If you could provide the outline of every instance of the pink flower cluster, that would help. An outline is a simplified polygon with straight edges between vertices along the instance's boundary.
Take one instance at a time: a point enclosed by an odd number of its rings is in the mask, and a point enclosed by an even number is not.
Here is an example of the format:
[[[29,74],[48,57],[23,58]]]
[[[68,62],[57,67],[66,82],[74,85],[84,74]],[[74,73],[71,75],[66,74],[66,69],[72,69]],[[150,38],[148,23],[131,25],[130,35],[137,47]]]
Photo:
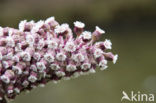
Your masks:
[[[57,82],[62,79],[69,80],[70,78],[74,78],[83,75],[91,73],[95,73],[95,68],[99,68],[104,71],[107,67],[107,61],[111,61],[116,62],[118,55],[115,55],[110,52],[106,52],[107,49],[111,49],[112,44],[109,39],[101,42],[96,42],[105,31],[100,29],[97,25],[94,32],[84,31],[85,24],[78,21],[74,22],[74,30],[73,30],[76,35],[74,39],[72,31],[68,24],[60,24],[56,21],[54,17],[51,17],[47,19],[45,21],[41,20],[37,22],[32,21],[28,22],[25,20],[20,22],[19,29],[10,28],[8,27],[4,28],[0,27],[0,102],[4,103],[5,99],[14,99],[17,95],[23,91],[28,91],[38,86],[44,86],[48,81],[52,81]]]

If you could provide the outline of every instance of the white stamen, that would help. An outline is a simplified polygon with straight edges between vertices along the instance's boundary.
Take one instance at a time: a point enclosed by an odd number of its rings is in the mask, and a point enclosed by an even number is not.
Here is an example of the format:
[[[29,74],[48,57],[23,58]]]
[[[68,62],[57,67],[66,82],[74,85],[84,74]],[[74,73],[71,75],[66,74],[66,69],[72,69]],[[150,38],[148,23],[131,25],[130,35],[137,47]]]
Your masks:
[[[30,68],[32,70],[36,72],[37,72],[37,67],[35,65],[31,65]]]
[[[17,74],[22,74],[22,72],[21,68],[17,67],[18,66],[14,66],[13,65],[12,70],[17,71]]]
[[[75,46],[74,42],[70,41],[68,41],[65,46],[65,50],[69,52],[74,52],[76,50],[76,46]]]
[[[3,66],[5,69],[10,67],[9,66],[9,65],[7,61],[2,61]]]
[[[8,83],[6,84],[10,83],[10,79],[6,76],[4,75],[3,74],[0,78],[3,82]]]
[[[34,39],[32,35],[27,35],[26,38],[27,43],[32,44],[34,43]]]
[[[22,84],[25,88],[26,87],[29,85],[29,81],[25,80],[24,80]]]
[[[34,53],[33,58],[38,61],[39,61],[41,57],[40,53]]]
[[[62,53],[58,53],[56,56],[56,58],[60,61],[65,61],[66,57],[66,55]]]
[[[75,65],[70,65],[72,64],[68,65],[67,64],[66,70],[70,72],[71,71],[75,71],[77,69]]]
[[[106,39],[104,42],[104,47],[105,45],[106,49],[112,49],[111,45],[112,47],[112,45],[111,41]]]
[[[55,21],[55,17],[50,17],[46,19],[45,23],[47,24],[51,22]]]
[[[9,36],[6,38],[7,42],[7,46],[12,47],[16,46],[15,45],[15,43],[12,37],[10,36]]]
[[[106,65],[102,67],[101,66],[100,70],[104,70],[108,68],[108,66]]]
[[[83,39],[90,40],[92,37],[91,32],[86,31],[85,30],[82,34]]]
[[[29,81],[33,83],[38,79],[34,76],[32,75],[31,74],[28,78]]]
[[[31,31],[33,33],[34,33],[38,32],[40,28],[44,25],[44,21],[42,20],[38,21],[35,25],[35,27],[34,25]]]
[[[85,60],[84,55],[83,55],[80,53],[79,53],[75,55],[74,54],[73,59],[77,62],[83,62]]]
[[[13,92],[13,90],[8,90],[8,94],[14,93]]]
[[[42,62],[37,62],[37,64],[36,64],[39,71],[42,72],[46,69],[46,68],[45,64]]]
[[[37,49],[41,50],[45,45],[45,41],[42,39],[41,39],[38,44],[37,47]]]
[[[23,60],[26,61],[30,61],[31,59],[31,55],[27,52],[22,52],[21,55]]]
[[[60,69],[59,65],[55,64],[51,64],[50,66],[52,70],[59,70]]]
[[[58,47],[58,43],[55,41],[51,40],[49,41],[48,42],[48,48],[55,49]]]
[[[74,22],[74,26],[80,28],[84,28],[85,26],[85,24],[79,21],[75,21],[77,22]]]
[[[49,63],[54,62],[54,56],[52,54],[48,54],[48,53],[44,55],[45,60],[49,62]]]
[[[65,76],[65,73],[61,71],[57,71],[56,74],[59,78],[60,77]]]
[[[113,63],[115,64],[118,58],[118,55],[115,55],[113,58]]]
[[[3,28],[1,26],[0,29],[0,36],[3,36],[5,34],[3,32]]]
[[[20,93],[20,89],[19,88],[15,88],[14,90],[16,93]]]
[[[1,61],[3,57],[0,51],[0,59]]]
[[[97,58],[101,56],[102,56],[103,52],[101,49],[95,48],[94,57]]]
[[[56,25],[55,32],[56,33],[60,34],[58,33],[64,33],[66,31],[66,27],[61,25],[61,27],[59,24],[57,27]]]
[[[99,66],[103,66],[102,67],[106,65],[107,65],[107,60],[102,60],[101,62],[100,60]]]
[[[75,72],[72,76],[74,78],[76,78],[80,76],[80,73],[79,72]]]
[[[24,31],[26,22],[28,21],[24,20],[20,22],[19,25],[19,29],[22,33]]]
[[[94,70],[93,68],[88,71],[91,73],[96,73],[95,68]]]
[[[84,63],[81,65],[81,69],[86,70],[90,68],[91,66],[92,65],[88,63]]]
[[[97,26],[96,27],[96,31],[100,33],[100,34],[104,34],[106,32]]]

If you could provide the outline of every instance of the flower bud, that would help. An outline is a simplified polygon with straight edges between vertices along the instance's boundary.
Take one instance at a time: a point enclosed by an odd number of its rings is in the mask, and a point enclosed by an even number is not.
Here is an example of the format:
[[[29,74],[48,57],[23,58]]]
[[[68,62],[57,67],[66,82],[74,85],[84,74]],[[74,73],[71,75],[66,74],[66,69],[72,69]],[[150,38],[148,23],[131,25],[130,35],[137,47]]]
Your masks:
[[[81,36],[80,35],[83,31],[84,26],[85,28],[85,24],[79,21],[78,21],[74,22],[74,24],[75,28],[74,26],[74,32],[75,32],[77,36]]]
[[[105,31],[101,29],[97,26],[96,25],[96,30],[94,31],[92,35],[93,35],[93,41],[95,41],[99,39],[101,35],[105,33]]]

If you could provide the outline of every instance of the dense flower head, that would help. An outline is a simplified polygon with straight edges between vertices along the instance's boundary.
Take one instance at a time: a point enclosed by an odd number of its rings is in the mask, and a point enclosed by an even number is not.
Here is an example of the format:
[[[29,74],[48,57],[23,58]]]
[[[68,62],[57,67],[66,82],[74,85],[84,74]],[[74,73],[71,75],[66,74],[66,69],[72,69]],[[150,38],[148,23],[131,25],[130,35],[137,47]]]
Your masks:
[[[13,99],[20,93],[24,91],[29,91],[37,86],[43,86],[49,81],[54,81],[55,83],[62,79],[67,80],[71,78],[80,77],[78,76],[91,73],[95,73],[97,68],[100,68],[100,70],[104,70],[108,67],[107,63],[110,61],[116,63],[118,57],[119,56],[107,51],[108,49],[112,49],[112,45],[111,41],[107,39],[99,42],[97,41],[100,37],[100,36],[106,32],[97,26],[96,27],[94,32],[84,31],[85,24],[79,21],[74,22],[74,33],[68,24],[60,24],[56,21],[54,17],[51,17],[46,20],[41,20],[37,22],[33,21],[28,22],[25,20],[20,22],[19,29],[10,28],[8,27],[4,28],[0,27],[0,103],[5,103],[5,99]],[[76,37],[72,35],[76,33]]]

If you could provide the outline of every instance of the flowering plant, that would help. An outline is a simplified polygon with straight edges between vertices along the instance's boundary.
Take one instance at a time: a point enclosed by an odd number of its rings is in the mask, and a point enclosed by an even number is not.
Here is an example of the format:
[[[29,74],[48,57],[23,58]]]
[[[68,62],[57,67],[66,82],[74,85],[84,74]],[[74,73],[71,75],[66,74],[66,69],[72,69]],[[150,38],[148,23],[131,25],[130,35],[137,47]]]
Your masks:
[[[44,86],[47,82],[52,81],[57,82],[62,79],[68,80],[68,79],[91,73],[95,73],[95,69],[99,66],[101,70],[105,70],[107,67],[107,61],[113,61],[115,64],[118,56],[119,55],[115,55],[110,52],[106,52],[107,49],[111,49],[112,44],[109,39],[102,42],[96,42],[105,31],[101,29],[97,26],[94,32],[92,33],[88,31],[84,31],[85,24],[78,21],[74,22],[74,33],[76,34],[76,38],[73,37],[72,31],[68,24],[60,24],[56,21],[54,17],[47,18],[45,21],[41,20],[37,22],[32,21],[28,22],[25,20],[20,22],[19,29],[17,29],[6,27],[4,28],[0,27],[0,102],[5,103],[7,99],[13,99],[19,94],[23,91],[29,91],[37,86]]]

